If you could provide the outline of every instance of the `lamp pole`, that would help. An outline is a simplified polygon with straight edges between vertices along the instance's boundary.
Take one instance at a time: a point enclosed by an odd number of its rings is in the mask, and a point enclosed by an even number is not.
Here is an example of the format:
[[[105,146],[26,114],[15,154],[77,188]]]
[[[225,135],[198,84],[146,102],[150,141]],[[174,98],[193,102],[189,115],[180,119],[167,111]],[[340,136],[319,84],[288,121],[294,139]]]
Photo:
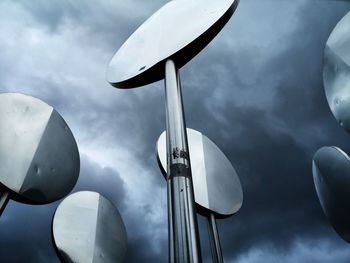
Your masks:
[[[166,108],[167,162],[168,211],[169,243],[169,261],[172,263],[194,263],[201,262],[200,246],[197,220],[195,207],[193,186],[186,128],[182,99],[181,87],[179,73],[173,60],[169,59],[165,63],[165,86]]]

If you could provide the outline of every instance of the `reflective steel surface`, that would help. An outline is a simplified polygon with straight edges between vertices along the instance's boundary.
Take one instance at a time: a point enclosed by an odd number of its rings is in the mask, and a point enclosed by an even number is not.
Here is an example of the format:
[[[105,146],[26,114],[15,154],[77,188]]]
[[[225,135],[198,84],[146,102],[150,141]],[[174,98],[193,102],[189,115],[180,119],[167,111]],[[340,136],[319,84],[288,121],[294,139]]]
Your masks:
[[[238,211],[242,205],[243,199],[243,194],[241,185],[235,169],[227,158],[217,146],[208,138],[199,132],[192,129],[187,129],[189,149],[195,198],[196,203],[202,207],[219,215],[226,216],[232,215]],[[163,174],[166,174],[166,134],[164,131],[159,138],[157,144],[157,148],[158,160]]]
[[[209,213],[211,214],[207,216],[208,224],[208,228],[209,240],[211,249],[212,257],[212,262],[215,263],[222,263],[224,262],[223,259],[221,248],[220,240],[218,231],[216,221],[215,215],[213,213]]]
[[[74,138],[68,126],[61,116],[50,106],[38,99],[26,95],[14,93],[2,93],[0,96],[0,183],[14,193],[18,194],[17,198],[24,202],[31,202],[46,203],[58,200],[68,194],[74,186],[78,178],[80,166],[79,152]]]
[[[112,59],[107,70],[107,80],[114,86],[121,88],[130,88],[145,85],[164,78],[164,63],[169,57],[174,61],[179,69],[190,60],[204,48],[217,34],[223,27],[232,15],[238,3],[238,0],[174,0],[168,2],[140,26],[129,38],[117,52]]]
[[[10,198],[9,195],[11,194],[8,192],[3,192],[5,193],[1,193],[0,198],[0,216],[1,216]]]
[[[127,248],[127,239],[125,226],[119,213],[112,203],[101,195],[95,192],[84,191],[72,194],[63,200],[56,210],[52,224],[52,231],[55,245],[60,257],[64,262],[73,263],[116,263],[123,262]]]
[[[323,77],[326,96],[331,110],[333,114],[340,124],[342,126],[350,133],[350,11],[336,26],[328,39],[324,53],[324,68]]]
[[[169,262],[197,263],[201,261],[200,244],[198,227],[195,207],[193,187],[190,161],[188,155],[188,146],[186,128],[182,99],[181,87],[179,73],[173,60],[166,60],[165,81],[166,109],[166,126],[167,132],[166,147],[168,167],[167,174],[168,207],[169,247]]]
[[[313,158],[313,162],[312,166],[314,183],[323,210],[334,228],[341,237],[348,242],[350,242],[350,164],[350,160],[346,153],[345,153],[340,149],[336,147],[323,147],[317,151]]]

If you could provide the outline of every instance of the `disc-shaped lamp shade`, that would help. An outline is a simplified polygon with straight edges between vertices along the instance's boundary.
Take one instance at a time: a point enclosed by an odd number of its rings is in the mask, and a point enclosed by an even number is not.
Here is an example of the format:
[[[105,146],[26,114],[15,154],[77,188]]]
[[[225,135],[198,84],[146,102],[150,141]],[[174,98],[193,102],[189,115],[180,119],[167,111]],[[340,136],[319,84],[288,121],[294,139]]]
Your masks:
[[[350,11],[336,26],[328,39],[324,53],[324,70],[323,75],[325,91],[329,106],[333,114],[339,123],[350,133]]]
[[[192,129],[187,129],[188,141],[190,158],[194,191],[195,201],[201,214],[206,215],[209,213],[213,213],[220,217],[226,217],[235,214],[241,208],[243,200],[243,194],[241,185],[239,179],[235,170],[231,163],[218,147],[209,139],[201,133]],[[157,143],[157,157],[160,168],[164,176],[166,176],[167,165],[166,154],[166,132],[163,132],[160,136]]]
[[[54,242],[58,255],[63,262],[72,263],[118,263],[123,262],[126,253],[127,245],[126,229],[118,211],[110,201],[98,193],[87,191],[73,193],[63,200],[56,210],[52,224],[52,231]]]
[[[35,203],[47,203],[55,201],[65,196],[72,190],[79,176],[80,164],[79,152],[74,137],[67,124],[55,109],[38,99],[27,95],[15,93],[0,93],[0,180],[2,192],[6,192],[10,190],[10,197],[22,202]]]
[[[203,49],[218,33],[223,27],[232,15],[238,3],[238,0],[174,0],[168,2],[155,13],[136,30],[115,54],[110,63],[107,72],[107,80],[114,86],[120,88],[131,88],[145,85],[164,78],[164,62],[170,58],[174,60],[177,67],[182,67]]]
[[[340,149],[336,147],[323,147],[317,151],[313,158],[313,163],[312,167],[313,173],[313,177],[317,194],[324,212],[336,231],[345,241],[350,242],[350,192],[350,160],[346,153],[345,153]]]

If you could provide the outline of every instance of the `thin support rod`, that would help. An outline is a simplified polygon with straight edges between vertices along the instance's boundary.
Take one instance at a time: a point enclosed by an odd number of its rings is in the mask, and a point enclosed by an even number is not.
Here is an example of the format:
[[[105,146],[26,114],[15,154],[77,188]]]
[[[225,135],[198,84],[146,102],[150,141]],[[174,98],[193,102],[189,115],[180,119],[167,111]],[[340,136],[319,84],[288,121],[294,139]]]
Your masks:
[[[1,216],[9,200],[9,196],[10,194],[9,192],[5,192],[1,194],[0,199],[0,216]]]
[[[223,258],[221,248],[218,231],[216,221],[215,215],[213,213],[209,213],[211,214],[207,217],[208,221],[208,229],[210,244],[212,255],[212,259],[214,263],[223,263]]]
[[[169,240],[169,262],[174,263],[194,263],[201,262],[200,246],[197,219],[194,200],[194,195],[191,171],[185,122],[182,99],[180,80],[177,68],[172,60],[167,60],[165,64],[165,85],[166,107],[167,160],[167,175],[168,197],[168,218]]]

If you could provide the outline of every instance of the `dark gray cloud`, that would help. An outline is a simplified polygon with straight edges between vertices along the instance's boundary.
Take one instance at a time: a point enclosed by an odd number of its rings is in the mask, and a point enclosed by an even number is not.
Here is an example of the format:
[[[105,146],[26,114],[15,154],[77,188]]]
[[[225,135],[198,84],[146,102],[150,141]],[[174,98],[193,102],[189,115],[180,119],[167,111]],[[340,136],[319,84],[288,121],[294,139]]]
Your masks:
[[[227,262],[251,263],[258,262],[346,262],[350,257],[347,244],[340,239],[329,225],[323,214],[314,189],[311,172],[311,159],[315,150],[324,145],[337,145],[350,152],[349,136],[338,125],[329,111],[322,85],[322,63],[323,49],[329,33],[338,21],[350,8],[349,2],[308,0],[286,1],[268,0],[264,1],[242,0],[234,16],[217,38],[200,54],[181,70],[187,125],[207,135],[220,147],[233,163],[241,179],[244,192],[244,206],[234,217],[218,221],[224,255]],[[105,67],[115,51],[136,27],[166,1],[101,1],[97,4],[85,1],[17,1],[0,2],[0,33],[5,41],[0,41],[0,85],[3,91],[16,91],[34,95],[53,105],[67,121],[76,137],[82,156],[81,175],[75,190],[96,190],[112,200],[121,213],[127,227],[129,244],[127,262],[165,262],[167,258],[167,229],[166,186],[155,160],[155,142],[165,126],[163,82],[159,82],[140,89],[122,90],[111,88],[105,80]],[[1,246],[0,251],[1,262],[57,262],[50,238],[51,217],[58,202],[45,206],[28,206],[11,203],[0,221]],[[210,262],[210,252],[207,238],[205,218],[199,217],[203,255],[206,262]]]
[[[288,32],[272,46],[264,47],[265,39],[248,42],[243,47],[232,44],[237,49],[232,57],[225,56],[226,49],[218,48],[214,51],[217,55],[209,56],[204,60],[193,63],[199,70],[194,73],[184,72],[192,78],[197,77],[197,82],[204,83],[204,87],[192,81],[187,93],[197,88],[197,97],[185,96],[188,113],[188,120],[194,120],[193,126],[197,129],[203,131],[219,145],[234,163],[242,181],[245,195],[244,206],[236,216],[223,222],[223,227],[226,258],[239,259],[246,253],[261,247],[273,254],[292,255],[296,240],[319,242],[324,239],[330,239],[334,247],[346,247],[329,226],[322,213],[314,190],[310,168],[312,155],[321,145],[336,144],[348,148],[348,135],[340,128],[331,115],[327,106],[322,86],[322,62],[323,50],[327,37],[337,21],[348,11],[350,6],[340,5],[331,10],[324,8],[321,17],[319,8],[325,7],[326,3],[312,3],[300,2],[295,17],[294,29]],[[272,14],[276,24],[268,24],[272,27],[283,27],[289,16],[282,11],[280,15]],[[265,31],[264,25],[259,27],[259,21],[271,21],[270,13],[262,13],[253,17],[259,31]],[[319,256],[315,254],[313,259],[302,257],[290,262],[303,262],[318,261]],[[348,253],[337,260],[333,258],[327,260],[343,262],[350,257]],[[200,73],[202,68],[209,68],[208,72]],[[277,8],[285,5],[272,3]],[[232,25],[232,36],[237,35]],[[241,15],[242,10],[238,8],[237,16]],[[216,57],[221,57],[220,61],[216,62]],[[240,67],[247,68],[242,73]],[[218,97],[217,103],[211,102]],[[229,87],[222,88],[223,83]]]

